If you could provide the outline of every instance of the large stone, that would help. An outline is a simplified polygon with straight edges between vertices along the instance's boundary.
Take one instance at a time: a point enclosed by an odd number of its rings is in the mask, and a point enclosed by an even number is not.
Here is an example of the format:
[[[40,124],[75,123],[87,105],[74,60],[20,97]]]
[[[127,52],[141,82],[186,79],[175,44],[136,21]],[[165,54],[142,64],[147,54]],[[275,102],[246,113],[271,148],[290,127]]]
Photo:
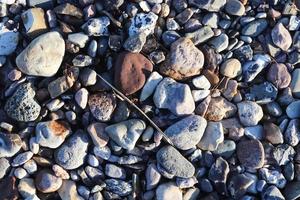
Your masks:
[[[173,114],[179,115],[183,115],[190,114],[194,111],[195,107],[195,105],[193,97],[190,89],[188,85],[186,84],[179,83],[170,78],[167,77],[162,80],[157,87],[154,94],[153,99],[154,102],[157,108],[166,109],[170,110]]]
[[[204,132],[207,124],[206,120],[202,117],[197,115],[191,115],[177,122],[166,129],[165,133],[168,137],[178,149],[185,150],[191,149],[192,148],[196,146],[196,145],[200,140],[201,139]]]
[[[197,145],[200,149],[209,151],[213,151],[217,149],[218,145],[224,141],[223,127],[221,122],[209,122],[202,137],[200,141]]]
[[[11,134],[13,133],[7,134],[0,132],[0,140],[1,144],[0,149],[0,158],[7,157],[11,157],[15,155],[21,148],[22,144],[22,141],[19,135],[17,134]]]
[[[18,44],[19,38],[19,32],[16,32],[12,30],[10,30],[3,24],[5,23],[0,23],[0,45],[1,43],[0,50],[0,55],[8,55],[12,54],[15,50]]]
[[[38,76],[49,77],[53,76],[58,70],[62,62],[64,56],[65,50],[65,44],[64,40],[61,35],[57,32],[50,32],[42,35],[36,38],[17,56],[16,60],[16,64],[19,69],[24,73],[28,75]]]
[[[204,56],[202,52],[196,47],[195,46],[191,40],[187,38],[181,38],[176,41],[177,42],[172,43],[170,51],[165,61],[160,68],[160,72],[165,75],[169,76],[174,79],[176,80],[180,80],[196,75],[200,74],[200,72],[203,66],[204,62]]]
[[[26,122],[31,121],[33,121],[37,119],[40,113],[41,108],[39,104],[35,101],[34,96],[35,96],[35,92],[31,83],[25,83],[21,85],[20,85],[14,93],[7,101],[4,108],[7,113],[9,117],[13,118],[14,120]]]
[[[144,85],[147,77],[149,76],[153,69],[153,66],[151,62],[145,57],[141,54],[135,53],[123,52],[118,55],[115,65],[115,73],[114,80],[116,87],[120,89],[125,95],[129,95],[134,93],[141,89]]]
[[[130,27],[129,28],[129,36],[132,36],[141,33],[143,33],[148,36],[150,34],[154,32],[154,30],[158,16],[152,12],[147,13],[143,13],[141,12],[137,14],[132,18]]]
[[[193,176],[195,172],[195,169],[193,165],[177,151],[174,147],[170,146],[163,146],[156,154],[156,158],[159,165],[170,174],[175,176],[178,177],[185,178],[189,178]]]
[[[84,198],[83,198],[79,195],[77,191],[77,187],[75,182],[71,180],[63,180],[62,186],[59,188],[58,193],[61,199],[66,200],[84,200]]]

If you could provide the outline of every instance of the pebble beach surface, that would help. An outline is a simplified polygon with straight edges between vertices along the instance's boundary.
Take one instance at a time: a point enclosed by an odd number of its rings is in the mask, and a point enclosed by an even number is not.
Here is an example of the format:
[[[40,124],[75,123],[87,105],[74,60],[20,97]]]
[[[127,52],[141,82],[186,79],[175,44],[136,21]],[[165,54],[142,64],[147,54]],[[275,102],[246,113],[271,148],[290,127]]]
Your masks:
[[[220,200],[224,199],[245,200],[300,200],[300,1],[296,0],[0,0],[0,200]]]

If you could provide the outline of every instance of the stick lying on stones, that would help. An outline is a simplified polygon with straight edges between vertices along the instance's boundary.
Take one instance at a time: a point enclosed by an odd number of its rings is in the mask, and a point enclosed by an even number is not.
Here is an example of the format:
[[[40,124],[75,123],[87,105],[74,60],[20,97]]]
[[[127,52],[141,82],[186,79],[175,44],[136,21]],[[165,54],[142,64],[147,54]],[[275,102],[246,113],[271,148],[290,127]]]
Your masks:
[[[172,142],[166,135],[151,119],[136,105],[128,98],[121,92],[111,84],[104,78],[101,75],[97,74],[98,77],[103,81],[113,90],[117,93],[117,97],[121,98],[120,97],[132,106],[146,118],[149,122],[163,137],[166,142],[173,146],[174,146]]]

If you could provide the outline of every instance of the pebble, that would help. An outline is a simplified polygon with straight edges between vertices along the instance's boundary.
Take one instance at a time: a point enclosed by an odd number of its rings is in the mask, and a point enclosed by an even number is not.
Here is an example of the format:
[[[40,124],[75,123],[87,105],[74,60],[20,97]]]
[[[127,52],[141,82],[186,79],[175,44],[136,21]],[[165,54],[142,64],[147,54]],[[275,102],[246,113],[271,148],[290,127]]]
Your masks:
[[[223,33],[218,36],[213,38],[213,39],[209,41],[209,44],[219,53],[223,51],[228,48],[229,43],[229,39],[227,35]]]
[[[165,169],[168,173],[173,175],[177,177],[185,178],[189,178],[193,176],[195,172],[195,169],[193,165],[180,154],[174,147],[170,146],[163,146],[156,154],[156,158],[159,165]]]
[[[128,37],[125,41],[123,45],[124,49],[130,52],[135,53],[139,53],[142,49],[144,45],[146,42],[146,35],[143,33],[139,33],[139,34]]]
[[[211,86],[210,82],[209,81],[204,75],[199,75],[201,76],[198,76],[192,79],[192,82],[193,86],[194,86],[199,89],[209,90]]]
[[[261,107],[257,103],[250,101],[244,101],[237,104],[239,117],[241,123],[245,126],[253,126],[257,125],[260,120],[262,119],[263,115],[263,111]]]
[[[236,16],[240,16],[244,15],[245,11],[245,8],[243,4],[238,0],[229,0],[231,1],[227,1],[225,7],[226,12],[231,15]]]
[[[15,155],[21,148],[22,144],[22,141],[19,135],[17,134],[11,134],[13,133],[7,134],[0,132],[0,138],[2,142],[1,141],[0,152],[0,158],[7,157],[11,157]]]
[[[28,176],[28,175],[25,169],[24,169],[20,167],[19,167],[15,169],[14,174],[15,177],[21,180],[22,179]]]
[[[229,171],[229,166],[226,160],[225,161],[222,157],[218,157],[211,167],[208,174],[208,179],[213,182],[214,185],[216,189],[219,193],[224,194],[226,193],[226,184],[227,178]]]
[[[24,26],[26,30],[26,34],[30,37],[35,37],[47,31],[47,26],[45,17],[45,13],[43,9],[41,8],[31,8],[22,13],[21,16]]]
[[[0,170],[1,168],[0,173],[0,179],[4,178],[4,177],[9,171],[10,167],[10,163],[8,159],[6,158],[0,158]]]
[[[31,151],[26,151],[28,152],[24,152],[19,154],[14,158],[12,163],[10,164],[14,167],[17,167],[22,165],[32,158],[33,154]]]
[[[83,86],[91,86],[96,84],[97,79],[97,75],[96,71],[93,70],[89,68],[84,68],[79,75],[79,78]]]
[[[1,187],[0,194],[0,199],[15,200],[17,200],[19,197],[18,189],[16,185],[16,178],[12,176],[8,176],[0,180],[0,189]]]
[[[224,141],[223,127],[221,122],[208,122],[207,126],[203,135],[203,136],[200,141],[197,145],[201,150],[211,151],[215,151],[218,147],[218,145]]]
[[[54,157],[57,164],[58,164],[65,169],[69,170],[78,168],[79,167],[83,164],[87,154],[87,151],[89,143],[89,139],[85,132],[79,131],[73,134],[72,135],[72,136],[68,138],[68,140],[57,149],[55,151]]]
[[[264,163],[265,154],[264,153],[264,149],[262,143],[258,140],[244,140],[246,141],[242,141],[237,144],[237,156],[242,165],[249,168],[257,169],[262,167]]]
[[[114,80],[116,87],[122,91],[125,95],[130,95],[136,92],[141,89],[144,85],[147,77],[149,76],[153,69],[153,66],[151,62],[145,57],[141,54],[125,52],[121,52],[117,58],[115,66],[115,73]]]
[[[233,116],[236,113],[237,109],[235,105],[228,101],[224,98],[220,96],[221,97],[215,97],[211,98],[210,102],[205,114],[205,118],[212,121],[219,121],[226,118]],[[202,105],[200,103],[196,110],[198,110],[198,107]]]
[[[106,124],[102,123],[100,123],[96,122],[91,124],[87,127],[87,131],[89,134],[95,146],[99,147],[103,147],[106,146],[109,140],[109,137],[105,131],[105,129],[107,126]]]
[[[81,107],[79,108],[85,109],[87,105],[89,92],[88,91],[87,89],[83,88],[81,88],[81,89],[77,91],[75,95],[75,99],[76,103]]]
[[[195,109],[195,105],[193,97],[190,89],[188,85],[186,84],[179,83],[174,80],[170,78],[166,77],[160,82],[156,88],[153,98],[154,104],[155,104],[157,108],[170,110],[173,114],[180,116],[181,115],[191,114],[194,110]]]
[[[300,100],[296,100],[298,101],[295,101],[289,104],[286,109],[286,112],[289,118],[293,119],[296,118],[300,118],[300,113],[299,115],[300,109]]]
[[[147,190],[151,190],[155,188],[156,188],[156,187],[159,183],[161,179],[161,175],[158,170],[155,164],[151,163],[152,164],[149,164],[147,168],[145,173],[146,181],[146,188]]]
[[[25,179],[21,179],[18,185],[18,190],[21,195],[24,199],[25,199],[29,198],[28,199],[32,198],[32,196],[34,196],[36,192],[35,183],[33,179],[29,178],[23,178]]]
[[[283,200],[285,199],[281,192],[280,191],[277,187],[272,185],[273,186],[268,186],[270,187],[266,188],[265,192],[264,190],[262,194],[262,199],[272,199]]]
[[[299,98],[300,98],[300,69],[295,69],[292,74],[292,80],[290,86],[292,92],[294,97]]]
[[[257,19],[247,24],[243,27],[241,32],[242,34],[243,35],[252,37],[256,37],[262,33],[268,26],[268,21],[267,23],[266,19]]]
[[[239,75],[240,75],[242,71],[241,70],[241,65],[240,61],[234,58],[230,59],[229,59],[222,63],[220,70],[220,73],[225,76],[230,78],[234,78]]]
[[[242,66],[243,70],[243,75],[245,82],[250,82],[254,79],[255,79],[258,74],[271,62],[271,59],[269,55],[265,54],[258,54],[254,56],[253,57],[253,61],[249,61],[243,64],[245,65]]]
[[[215,13],[209,13],[207,14],[203,17],[202,22],[203,24],[211,27],[212,28],[218,28],[219,16]]]
[[[62,183],[61,187],[57,191],[61,199],[68,200],[85,200],[78,194],[77,190],[77,187],[75,182],[71,180],[63,180]]]
[[[1,56],[5,56],[9,55],[13,53],[17,47],[19,40],[19,32],[11,30],[10,30],[6,27],[4,23],[0,23],[0,44],[1,42],[0,50],[0,54]]]
[[[175,41],[177,42],[172,43],[170,51],[170,53],[168,54],[166,59],[160,68],[160,72],[163,74],[168,76],[176,80],[181,80],[199,74],[203,66],[204,62],[204,56],[202,52],[197,48],[195,46],[191,40],[187,38],[181,38],[177,40]]]
[[[54,173],[49,170],[40,170],[36,176],[35,181],[36,188],[41,192],[44,193],[51,193],[56,191],[62,186],[62,182],[63,182],[61,178],[55,176]]]
[[[229,192],[234,199],[240,199],[245,193],[246,195],[247,190],[251,185],[254,182],[253,179],[252,179],[244,174],[234,174],[236,175],[232,175],[228,183],[229,185],[228,189],[229,191]]]
[[[161,81],[164,78],[157,72],[155,71],[151,73],[144,86],[141,92],[140,97],[140,101],[144,101],[145,100],[154,93],[155,90],[157,86]]]
[[[286,180],[283,175],[283,174],[276,170],[272,170],[265,168],[261,168],[259,171],[261,177],[269,184],[275,185],[277,187],[281,189],[285,187],[287,181]]]
[[[205,42],[214,36],[214,33],[210,26],[205,26],[193,32],[187,33],[186,32],[185,37],[189,38],[195,45],[198,45]]]
[[[288,30],[284,27],[282,23],[277,23],[273,29],[272,30],[271,35],[273,43],[277,46],[284,51],[287,51],[291,45],[292,43],[292,39],[290,34]]]
[[[113,178],[125,180],[126,178],[126,171],[124,169],[113,164],[106,164],[105,169],[105,174],[110,177]]]
[[[88,105],[91,112],[94,118],[98,120],[103,122],[108,121],[111,119],[113,111],[115,110],[116,106],[116,98],[114,94],[113,94],[105,92],[101,93],[98,93],[90,95],[88,101]]]
[[[129,28],[129,36],[132,36],[141,33],[143,33],[148,36],[150,34],[154,32],[154,30],[156,23],[158,19],[158,16],[152,12],[148,12],[150,13],[139,13],[134,16],[131,21],[131,24]]]
[[[292,181],[294,182],[289,182],[286,186],[284,190],[284,195],[287,200],[295,200],[300,197],[300,189],[299,191],[300,182],[298,181]]]
[[[281,63],[275,63],[271,65],[267,74],[267,79],[279,89],[282,89],[288,87],[291,81],[291,76],[285,64]]]
[[[84,67],[92,65],[93,61],[91,57],[87,55],[84,55],[80,54],[76,56],[75,56],[72,61],[72,64],[77,67]]]
[[[246,94],[246,98],[249,100],[254,100],[256,103],[261,104],[265,104],[273,102],[276,98],[278,93],[278,89],[271,83],[267,81],[257,85],[252,85],[254,86],[250,87],[250,93]]]
[[[184,118],[170,126],[166,129],[164,133],[165,133],[175,146],[177,148],[181,150],[187,150],[195,147],[201,139],[206,128],[207,124],[206,120],[202,117],[197,115],[191,115],[185,118]]]
[[[129,149],[130,150],[134,148],[137,141],[143,132],[146,128],[146,125],[144,121],[137,119],[131,119],[126,121],[125,121],[115,124],[109,126],[105,128],[105,131],[111,139],[117,143],[120,146],[125,149]]]
[[[66,122],[62,121],[52,120],[53,121],[39,122],[37,125],[35,129],[37,143],[41,146],[50,148],[54,149],[60,146],[71,133],[72,132],[70,127]]]
[[[93,152],[96,156],[105,160],[108,160],[111,156],[112,153],[111,152],[110,148],[107,146],[102,147],[96,146],[95,146],[93,150]]]
[[[108,17],[104,16],[105,17],[93,18],[89,19],[88,21],[81,26],[81,29],[89,36],[107,36],[109,35],[108,26],[110,25],[110,21]]]
[[[213,151],[213,153],[222,157],[226,159],[230,158],[232,156],[236,149],[236,145],[234,141],[230,140],[224,140],[224,141],[220,143],[215,151]]]
[[[54,31],[54,32],[45,33],[36,38],[18,55],[16,59],[16,64],[19,69],[24,73],[28,75],[36,76],[49,77],[53,76],[58,70],[62,62],[65,50],[65,45],[64,41],[62,37],[59,33]],[[53,45],[48,45],[50,43]]]
[[[281,131],[279,127],[276,124],[272,123],[265,123],[264,126],[264,130],[266,141],[267,139],[270,143],[275,144],[280,144],[284,142],[283,136]]]
[[[195,102],[198,102],[206,98],[211,92],[210,90],[192,90],[192,94]]]
[[[132,191],[133,190],[132,185],[127,182],[121,180],[115,179],[106,179],[105,181],[106,185],[106,189],[111,192],[116,194],[122,197],[125,196],[129,195]]]
[[[159,185],[156,190],[156,199],[159,200],[183,200],[182,195],[183,197],[182,191],[176,185],[174,182],[168,182]]]
[[[87,35],[82,32],[78,32],[80,33],[73,33],[68,35],[68,41],[69,41],[74,44],[81,48],[84,48],[86,45],[89,39],[88,35]]]

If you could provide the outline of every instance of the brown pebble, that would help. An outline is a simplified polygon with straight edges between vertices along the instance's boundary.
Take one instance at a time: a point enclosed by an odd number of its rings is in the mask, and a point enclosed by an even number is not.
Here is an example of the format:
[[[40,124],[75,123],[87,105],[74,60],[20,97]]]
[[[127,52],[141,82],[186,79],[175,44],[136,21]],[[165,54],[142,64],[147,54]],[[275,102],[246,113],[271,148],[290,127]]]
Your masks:
[[[204,69],[202,73],[209,81],[213,87],[214,86],[217,85],[219,82],[220,81],[218,75],[217,75],[213,72],[209,70],[205,69]]]

